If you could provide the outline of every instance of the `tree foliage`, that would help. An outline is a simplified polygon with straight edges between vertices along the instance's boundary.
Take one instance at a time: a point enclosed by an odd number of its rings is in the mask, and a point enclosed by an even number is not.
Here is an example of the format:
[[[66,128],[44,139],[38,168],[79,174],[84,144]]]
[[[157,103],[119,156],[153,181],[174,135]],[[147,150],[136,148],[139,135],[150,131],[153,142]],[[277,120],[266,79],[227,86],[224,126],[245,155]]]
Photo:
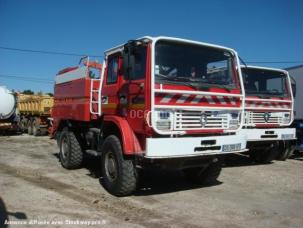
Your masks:
[[[34,93],[32,90],[28,89],[26,90],[25,90],[21,93],[29,95],[33,95]]]

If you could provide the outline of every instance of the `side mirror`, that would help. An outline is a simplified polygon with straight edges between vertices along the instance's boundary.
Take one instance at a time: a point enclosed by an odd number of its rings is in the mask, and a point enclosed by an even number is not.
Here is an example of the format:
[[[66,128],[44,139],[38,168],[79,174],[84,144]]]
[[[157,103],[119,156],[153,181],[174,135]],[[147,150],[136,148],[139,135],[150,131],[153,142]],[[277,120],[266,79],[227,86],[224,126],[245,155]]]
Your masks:
[[[296,97],[296,84],[291,84],[292,87],[293,97]]]
[[[129,60],[129,77],[130,75],[129,79],[132,79],[134,77],[135,69],[135,54],[131,54],[133,55],[130,55]]]
[[[296,97],[296,83],[295,79],[291,76],[290,77],[291,85],[293,96],[294,97]]]
[[[125,50],[122,55],[123,74],[126,79],[130,78],[129,77],[129,56],[128,51]]]
[[[89,57],[87,56],[83,56],[85,57],[80,58],[78,65],[79,65],[83,64],[84,66],[85,62],[88,63],[89,61]]]
[[[123,72],[125,79],[131,79],[132,75],[134,74],[135,66],[135,52],[133,48],[125,47],[122,55],[123,61]]]

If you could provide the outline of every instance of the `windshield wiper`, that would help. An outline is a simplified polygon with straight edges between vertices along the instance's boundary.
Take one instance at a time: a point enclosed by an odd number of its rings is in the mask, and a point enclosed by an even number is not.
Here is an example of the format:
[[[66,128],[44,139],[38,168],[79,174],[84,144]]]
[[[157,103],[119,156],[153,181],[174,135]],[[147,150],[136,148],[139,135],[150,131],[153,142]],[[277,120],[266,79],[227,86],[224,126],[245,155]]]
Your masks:
[[[284,97],[286,96],[284,94],[279,92],[280,93],[273,93],[269,91],[252,91],[246,90],[245,92],[250,95],[254,95],[259,97],[260,98],[270,98],[270,96],[275,95],[273,96]]]
[[[264,94],[275,95],[284,95],[284,93],[283,92],[275,91],[271,91],[265,90],[267,91],[259,91],[260,94]]]
[[[163,78],[159,78],[157,79],[165,81],[171,84],[184,85],[188,86],[196,90],[198,89],[197,86],[185,81],[181,80],[175,80],[176,77],[170,77],[165,75],[159,74],[155,74],[158,76],[162,77]],[[178,82],[180,83],[177,83]]]
[[[184,85],[190,86],[191,87],[195,89],[198,89],[209,90],[209,87],[213,87],[212,86],[225,89],[225,91],[226,89],[229,93],[232,88],[230,86],[226,85],[213,83],[209,83],[209,81],[205,80],[198,79],[186,77],[170,77],[166,75],[160,74],[156,74],[156,76],[158,76],[162,77],[157,79],[163,80],[169,82],[180,82]]]
[[[156,76],[161,76],[159,77],[164,78],[170,81],[176,81],[185,82],[183,81],[189,82],[191,81],[190,78],[186,77],[184,77],[171,76],[160,74],[156,74]]]
[[[171,78],[167,75],[165,75],[158,73],[154,75],[159,76],[162,78],[168,79]]]
[[[191,82],[201,83],[210,84],[217,84],[217,82],[213,83],[210,83],[207,79],[197,78],[182,76],[172,76],[160,74],[156,74],[156,76],[161,76],[159,77],[163,78],[173,81],[180,81],[184,82],[182,81]]]
[[[216,87],[225,89],[229,92],[230,92],[232,88],[230,86],[224,85],[218,85],[217,83]]]

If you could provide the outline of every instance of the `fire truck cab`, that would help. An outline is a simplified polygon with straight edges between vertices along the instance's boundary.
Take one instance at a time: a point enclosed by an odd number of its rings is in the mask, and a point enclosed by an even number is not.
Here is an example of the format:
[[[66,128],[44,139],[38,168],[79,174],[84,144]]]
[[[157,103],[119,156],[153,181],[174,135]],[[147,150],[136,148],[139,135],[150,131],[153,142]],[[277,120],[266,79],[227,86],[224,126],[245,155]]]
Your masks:
[[[101,165],[103,186],[112,194],[120,196],[131,194],[137,187],[138,170],[150,165],[159,165],[181,169],[189,180],[202,184],[208,184],[216,180],[220,173],[223,154],[243,152],[247,151],[246,146],[246,135],[236,134],[242,127],[244,112],[244,90],[237,53],[232,49],[220,46],[183,39],[166,37],[144,37],[139,39],[130,41],[105,52],[105,58],[102,65],[86,60],[82,61],[82,66],[67,68],[57,74],[54,94],[55,102],[52,113],[53,122],[52,135],[57,138],[60,151],[61,164],[68,169],[80,167],[85,153],[101,158]],[[100,73],[91,73],[98,69]]]
[[[246,96],[245,97],[245,114],[244,125],[241,133],[247,135],[247,147],[249,150],[250,157],[257,162],[263,163],[267,163],[277,158],[281,160],[284,160],[292,154],[295,148],[296,132],[295,128],[291,128],[289,127],[293,121],[294,116],[293,109],[294,103],[291,82],[287,71],[279,69],[253,66],[241,66]]]

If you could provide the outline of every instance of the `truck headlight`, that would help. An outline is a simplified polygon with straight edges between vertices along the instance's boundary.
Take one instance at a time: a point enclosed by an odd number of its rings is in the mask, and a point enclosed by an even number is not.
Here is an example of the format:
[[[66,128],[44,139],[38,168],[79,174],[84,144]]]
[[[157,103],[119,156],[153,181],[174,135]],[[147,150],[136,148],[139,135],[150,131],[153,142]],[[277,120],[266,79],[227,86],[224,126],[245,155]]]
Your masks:
[[[237,119],[233,119],[229,120],[229,128],[232,129],[237,129],[239,125],[239,120]]]
[[[288,113],[284,113],[282,119],[282,123],[284,124],[288,124],[290,121],[290,114]]]
[[[231,113],[232,120],[233,119],[238,119],[239,117],[239,113]]]
[[[228,123],[229,125],[229,129],[237,129],[239,126],[239,120],[240,114],[237,112],[231,112],[229,118],[227,119],[229,119]]]
[[[168,119],[168,121],[158,121],[156,122],[157,128],[157,129],[162,130],[170,130],[171,128],[171,123]]]
[[[172,129],[173,113],[170,111],[162,110],[157,112],[156,121],[156,125],[157,129],[162,130],[170,130]]]
[[[158,118],[164,120],[165,119],[169,119],[171,114],[170,112],[162,111],[161,110],[158,114]]]

